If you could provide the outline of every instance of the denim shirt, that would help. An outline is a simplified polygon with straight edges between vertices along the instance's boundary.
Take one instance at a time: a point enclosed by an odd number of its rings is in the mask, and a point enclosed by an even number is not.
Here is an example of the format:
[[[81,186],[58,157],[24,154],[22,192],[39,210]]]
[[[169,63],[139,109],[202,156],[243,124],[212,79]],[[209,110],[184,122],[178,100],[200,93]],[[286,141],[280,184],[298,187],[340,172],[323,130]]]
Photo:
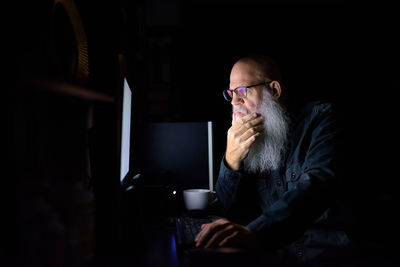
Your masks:
[[[228,168],[224,159],[222,160],[218,179],[216,185],[217,196],[227,218],[248,226],[257,236],[262,244],[268,247],[275,247],[289,244],[305,234],[308,240],[303,241],[311,246],[344,246],[349,243],[343,231],[336,231],[338,223],[333,220],[332,209],[339,191],[341,180],[338,166],[340,137],[341,133],[332,103],[310,102],[298,115],[293,121],[289,136],[289,147],[285,160],[280,169],[254,175],[247,173],[242,169],[235,171]],[[321,229],[330,229],[322,234]]]

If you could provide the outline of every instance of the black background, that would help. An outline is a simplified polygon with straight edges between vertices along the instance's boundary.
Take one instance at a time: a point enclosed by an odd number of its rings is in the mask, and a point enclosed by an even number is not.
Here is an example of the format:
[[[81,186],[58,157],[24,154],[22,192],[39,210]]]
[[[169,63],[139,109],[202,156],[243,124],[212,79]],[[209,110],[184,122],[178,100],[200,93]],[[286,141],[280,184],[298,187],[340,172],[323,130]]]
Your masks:
[[[130,73],[136,92],[140,121],[215,121],[217,138],[224,136],[230,120],[230,104],[224,101],[221,91],[228,86],[230,69],[235,61],[243,55],[259,52],[270,55],[276,59],[282,70],[284,90],[290,97],[290,103],[296,105],[307,99],[330,98],[344,105],[343,113],[351,125],[356,122],[369,128],[363,133],[375,141],[392,135],[388,122],[394,120],[396,92],[399,86],[397,77],[398,67],[398,41],[396,37],[398,19],[395,15],[394,8],[374,3],[327,1],[320,3],[309,1],[191,1],[112,1],[100,3],[93,1],[78,1],[87,31],[91,61],[92,75],[90,86],[94,87],[109,82],[116,53],[123,52],[127,56]],[[22,9],[17,5],[12,7],[13,21],[9,44],[11,48],[10,77],[20,79],[28,75],[54,75],[54,67],[47,61],[54,61],[48,50],[48,30],[52,4],[51,0],[39,3],[26,3],[26,8]],[[217,150],[219,154],[223,153],[223,143]]]
[[[369,3],[342,1],[262,1],[107,1],[77,1],[80,5],[88,36],[90,60],[92,71],[88,87],[101,90],[107,93],[114,78],[116,54],[123,52],[127,56],[130,78],[134,88],[137,131],[146,122],[195,121],[213,121],[215,128],[215,158],[219,159],[223,155],[227,130],[230,124],[230,104],[223,99],[221,91],[229,85],[229,73],[234,62],[242,56],[258,52],[270,55],[276,59],[283,73],[283,89],[288,95],[290,104],[294,107],[307,100],[325,98],[337,102],[348,136],[346,143],[348,150],[346,167],[350,176],[356,177],[356,186],[351,187],[354,198],[359,200],[363,215],[372,221],[366,226],[377,229],[376,236],[390,236],[390,228],[385,228],[397,206],[397,161],[397,92],[399,88],[398,17],[393,7]],[[19,81],[32,76],[44,77],[63,76],[54,69],[54,55],[49,53],[48,30],[52,5],[52,1],[16,3],[7,8],[11,15],[6,24],[6,44],[4,68],[7,85],[6,93],[14,93],[13,89]],[[10,120],[13,127],[18,128],[18,121],[13,121],[13,116],[7,116],[4,125]],[[10,163],[8,171],[12,172],[17,167]],[[9,199],[5,194],[3,204]]]

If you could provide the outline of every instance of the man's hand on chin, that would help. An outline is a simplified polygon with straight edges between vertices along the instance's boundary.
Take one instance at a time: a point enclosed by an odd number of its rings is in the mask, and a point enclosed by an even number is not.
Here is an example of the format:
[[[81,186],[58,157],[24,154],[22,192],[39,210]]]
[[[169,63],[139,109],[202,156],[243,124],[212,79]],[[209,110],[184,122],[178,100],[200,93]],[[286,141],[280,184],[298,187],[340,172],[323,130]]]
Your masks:
[[[239,119],[235,122],[233,124],[228,131],[227,140],[227,144],[225,156],[225,160],[229,167],[233,170],[237,170],[240,168],[241,164],[248,154],[251,146],[252,146],[256,139],[264,129],[264,125],[263,124],[264,118],[256,113],[252,113],[244,116]]]
[[[220,219],[211,223],[202,225],[202,229],[195,239],[196,247],[212,248],[219,247],[225,247],[248,248],[255,248],[257,244],[256,245],[256,240],[254,235],[248,227],[234,223],[224,219]]]

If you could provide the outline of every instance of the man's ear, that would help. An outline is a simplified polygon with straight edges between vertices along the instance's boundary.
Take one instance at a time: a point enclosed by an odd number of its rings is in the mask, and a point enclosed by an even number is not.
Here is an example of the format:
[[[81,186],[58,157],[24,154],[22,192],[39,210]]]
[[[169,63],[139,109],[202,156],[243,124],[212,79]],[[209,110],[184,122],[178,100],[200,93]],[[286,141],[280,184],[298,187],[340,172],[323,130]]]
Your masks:
[[[282,91],[280,83],[277,81],[272,81],[270,85],[270,89],[273,96],[277,99],[281,96]]]

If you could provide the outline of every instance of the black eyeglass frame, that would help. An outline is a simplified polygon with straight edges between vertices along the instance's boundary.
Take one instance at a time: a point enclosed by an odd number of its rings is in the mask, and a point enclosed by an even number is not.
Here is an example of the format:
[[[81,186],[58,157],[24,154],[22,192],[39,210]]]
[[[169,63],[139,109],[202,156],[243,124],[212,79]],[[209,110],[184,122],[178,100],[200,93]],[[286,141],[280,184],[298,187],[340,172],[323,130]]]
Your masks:
[[[232,97],[226,95],[228,91],[232,93],[232,96],[233,96],[234,92],[235,93],[241,98],[236,91],[237,91],[238,88],[245,88],[245,96],[243,98],[247,97],[247,89],[249,88],[258,86],[268,84],[268,86],[274,81],[272,80],[273,81],[264,82],[252,85],[246,86],[239,86],[234,89],[227,89],[223,90],[223,95],[226,101],[232,101],[233,97]]]

